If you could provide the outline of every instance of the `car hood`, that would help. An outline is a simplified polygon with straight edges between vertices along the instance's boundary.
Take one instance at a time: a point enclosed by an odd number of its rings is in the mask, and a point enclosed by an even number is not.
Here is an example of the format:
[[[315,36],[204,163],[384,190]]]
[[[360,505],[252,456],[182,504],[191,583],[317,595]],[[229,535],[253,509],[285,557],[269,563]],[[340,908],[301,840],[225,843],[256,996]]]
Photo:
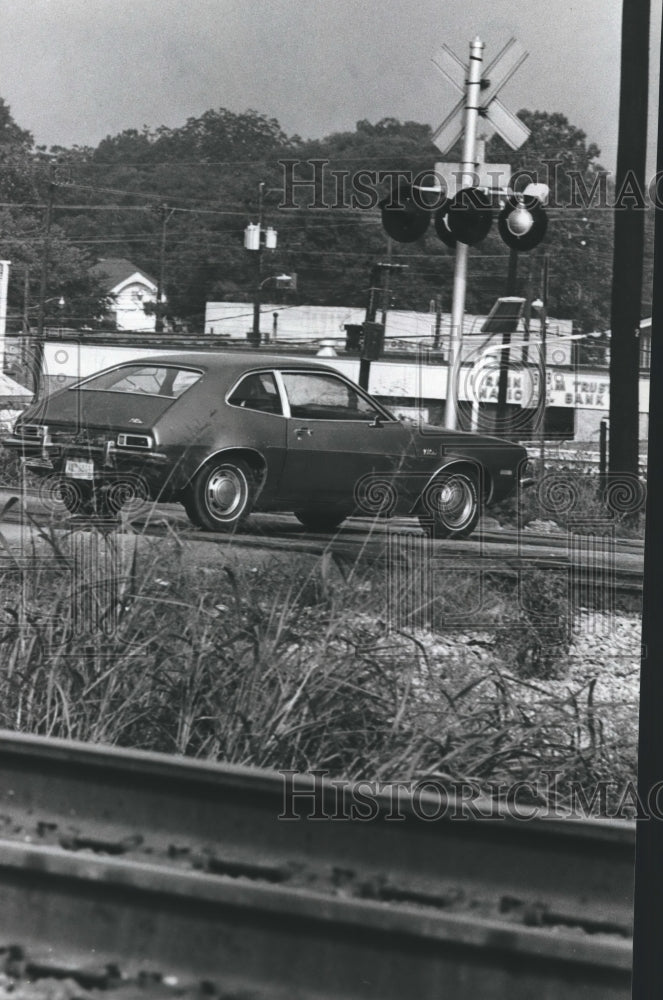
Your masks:
[[[422,424],[413,426],[412,431],[413,441],[420,444],[429,441],[452,449],[456,447],[460,450],[468,450],[483,447],[498,449],[510,448],[516,451],[521,451],[526,455],[526,449],[517,443],[499,437],[464,431],[441,428],[439,425]]]
[[[55,393],[24,411],[21,423],[36,422],[69,426],[135,430],[151,427],[174,401],[173,397],[162,397],[154,395],[121,393],[115,392],[65,389]]]

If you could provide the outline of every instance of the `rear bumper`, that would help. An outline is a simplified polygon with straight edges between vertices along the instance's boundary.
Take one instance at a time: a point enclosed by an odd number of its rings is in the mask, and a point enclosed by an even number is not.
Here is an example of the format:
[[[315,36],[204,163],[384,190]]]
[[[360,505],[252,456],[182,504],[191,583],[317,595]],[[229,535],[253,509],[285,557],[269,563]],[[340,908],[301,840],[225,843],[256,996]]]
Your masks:
[[[2,440],[2,445],[18,455],[24,468],[40,476],[66,476],[66,465],[68,458],[93,463],[94,471],[92,483],[98,488],[120,481],[138,483],[145,494],[154,499],[167,493],[175,494],[180,486],[174,482],[172,457],[164,453],[134,448],[119,448],[109,441],[106,445],[82,446],[33,442],[13,436]]]

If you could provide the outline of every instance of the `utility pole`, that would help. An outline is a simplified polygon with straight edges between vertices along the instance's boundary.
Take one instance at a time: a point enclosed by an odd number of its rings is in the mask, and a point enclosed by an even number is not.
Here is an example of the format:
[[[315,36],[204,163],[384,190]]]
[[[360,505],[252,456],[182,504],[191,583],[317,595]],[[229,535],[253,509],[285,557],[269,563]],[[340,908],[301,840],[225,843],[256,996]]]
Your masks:
[[[540,326],[541,354],[541,384],[540,388],[541,398],[541,410],[539,432],[540,476],[543,477],[545,473],[545,423],[547,404],[547,313],[548,291],[548,270],[549,258],[548,254],[544,254],[541,287]]]
[[[445,413],[445,426],[450,429],[456,429],[458,422],[458,393],[459,375],[462,358],[463,326],[467,277],[467,269],[469,246],[459,241],[456,247],[450,332],[448,366],[448,380]],[[461,167],[463,174],[474,172],[478,164],[475,161],[476,136],[480,105],[482,71],[484,44],[477,35],[470,45],[470,53],[465,96],[463,138],[463,149]]]
[[[390,236],[387,239],[387,266],[383,268],[383,283],[382,292],[381,321],[386,329],[386,319],[389,306],[390,280],[390,272],[392,268],[392,263],[393,242]]]
[[[624,206],[616,205],[615,214],[611,308],[609,473],[638,475],[639,455],[639,345],[638,336],[641,312],[645,210],[626,196]],[[647,134],[650,8],[649,0],[622,0],[621,76],[616,191],[620,191],[625,181],[636,185],[640,191],[646,191],[646,144]]]
[[[442,315],[442,296],[438,293],[435,298],[435,323],[433,345],[434,350],[438,350],[440,347]]]
[[[263,214],[264,182],[260,182],[258,198],[258,224],[249,223],[244,232],[244,247],[253,254],[254,279],[253,284],[253,319],[251,331],[247,334],[247,338],[254,348],[258,348],[261,342],[260,321],[262,277],[262,249],[275,250],[277,243],[277,231],[271,227],[263,228]]]
[[[531,319],[531,305],[533,296],[532,287],[532,273],[531,262],[528,262],[527,274],[525,292],[525,301],[523,313],[523,323],[524,329],[523,342],[521,356],[522,364],[527,367],[529,360],[529,346]]]
[[[7,260],[0,260],[0,374],[4,370],[5,350],[5,342],[7,311],[8,285],[9,271],[11,262]]]
[[[372,266],[370,274],[368,296],[367,304],[365,314],[365,323],[374,323],[377,311],[377,298],[379,289],[378,285],[381,266],[379,262]],[[360,360],[360,365],[358,381],[359,386],[367,391],[369,383],[371,360],[365,356],[365,345]],[[364,325],[364,341],[366,327]]]
[[[508,375],[510,359],[510,350],[511,334],[508,330],[502,334],[502,349],[500,353],[500,363],[498,385],[498,395],[496,413],[496,432],[500,433],[507,425],[506,417],[508,380]],[[509,255],[506,296],[516,296],[518,256],[518,251],[511,247]]]
[[[406,269],[408,265],[395,264],[389,261],[375,263],[371,268],[367,303],[362,332],[363,333],[358,382],[360,387],[368,391],[371,361],[377,360],[382,353],[389,291],[389,272],[393,270],[400,271]],[[382,296],[382,321],[379,325],[375,320],[378,306],[378,296],[381,290]]]
[[[261,295],[262,273],[262,249],[259,244],[258,250],[254,254],[254,289],[253,316],[251,340],[252,346],[256,348],[260,346],[261,339],[260,326]],[[258,210],[258,219],[259,235],[262,234],[263,224],[264,182],[259,182]]]
[[[23,299],[22,331],[20,357],[21,367],[21,373],[30,367],[30,338],[31,330],[29,316],[29,306],[30,280],[29,269],[26,265],[24,272]]]
[[[163,332],[164,324],[162,301],[165,285],[165,261],[166,239],[166,227],[169,220],[174,213],[176,209],[169,209],[167,204],[161,205],[161,233],[159,261],[158,283],[156,297],[156,311],[155,332],[159,333]]]
[[[40,396],[44,349],[44,326],[46,291],[49,264],[50,248],[50,238],[53,210],[55,187],[55,163],[51,162],[49,168],[49,182],[44,233],[42,248],[36,341],[32,355],[32,365],[33,401],[37,400]]]

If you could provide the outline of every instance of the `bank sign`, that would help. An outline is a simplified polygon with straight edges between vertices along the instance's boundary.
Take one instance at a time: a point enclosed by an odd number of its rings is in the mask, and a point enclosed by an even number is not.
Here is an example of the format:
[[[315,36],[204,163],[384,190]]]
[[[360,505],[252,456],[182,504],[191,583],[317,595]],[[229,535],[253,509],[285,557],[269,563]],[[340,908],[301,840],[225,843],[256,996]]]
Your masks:
[[[575,408],[605,410],[609,410],[609,377],[605,375],[579,375],[573,372],[548,371],[546,375],[547,389],[547,405],[554,407]],[[507,383],[507,403],[528,408],[536,407],[539,397],[539,371],[524,368],[519,371],[509,371]],[[461,393],[461,398],[478,398],[479,402],[496,403],[498,399],[499,385],[499,372],[485,372],[472,389],[468,383],[466,391]],[[471,377],[466,382],[471,383]]]

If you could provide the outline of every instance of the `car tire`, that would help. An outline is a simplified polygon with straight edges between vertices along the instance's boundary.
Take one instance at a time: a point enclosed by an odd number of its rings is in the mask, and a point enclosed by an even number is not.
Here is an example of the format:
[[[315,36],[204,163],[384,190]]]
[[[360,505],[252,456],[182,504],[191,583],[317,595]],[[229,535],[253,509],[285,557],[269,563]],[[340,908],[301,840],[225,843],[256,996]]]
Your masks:
[[[183,499],[185,509],[191,521],[203,530],[215,532],[232,531],[242,524],[251,512],[256,494],[254,473],[246,462],[236,459],[218,459],[209,463],[200,470],[187,490]]]
[[[294,511],[295,516],[306,529],[314,531],[331,531],[339,527],[348,516],[347,512],[333,508],[317,507],[309,507]]]
[[[451,471],[439,475],[428,485],[420,500],[418,517],[422,528],[429,537],[437,539],[454,538],[465,538],[473,532],[481,516],[481,503],[479,489],[475,475],[465,471]]]

